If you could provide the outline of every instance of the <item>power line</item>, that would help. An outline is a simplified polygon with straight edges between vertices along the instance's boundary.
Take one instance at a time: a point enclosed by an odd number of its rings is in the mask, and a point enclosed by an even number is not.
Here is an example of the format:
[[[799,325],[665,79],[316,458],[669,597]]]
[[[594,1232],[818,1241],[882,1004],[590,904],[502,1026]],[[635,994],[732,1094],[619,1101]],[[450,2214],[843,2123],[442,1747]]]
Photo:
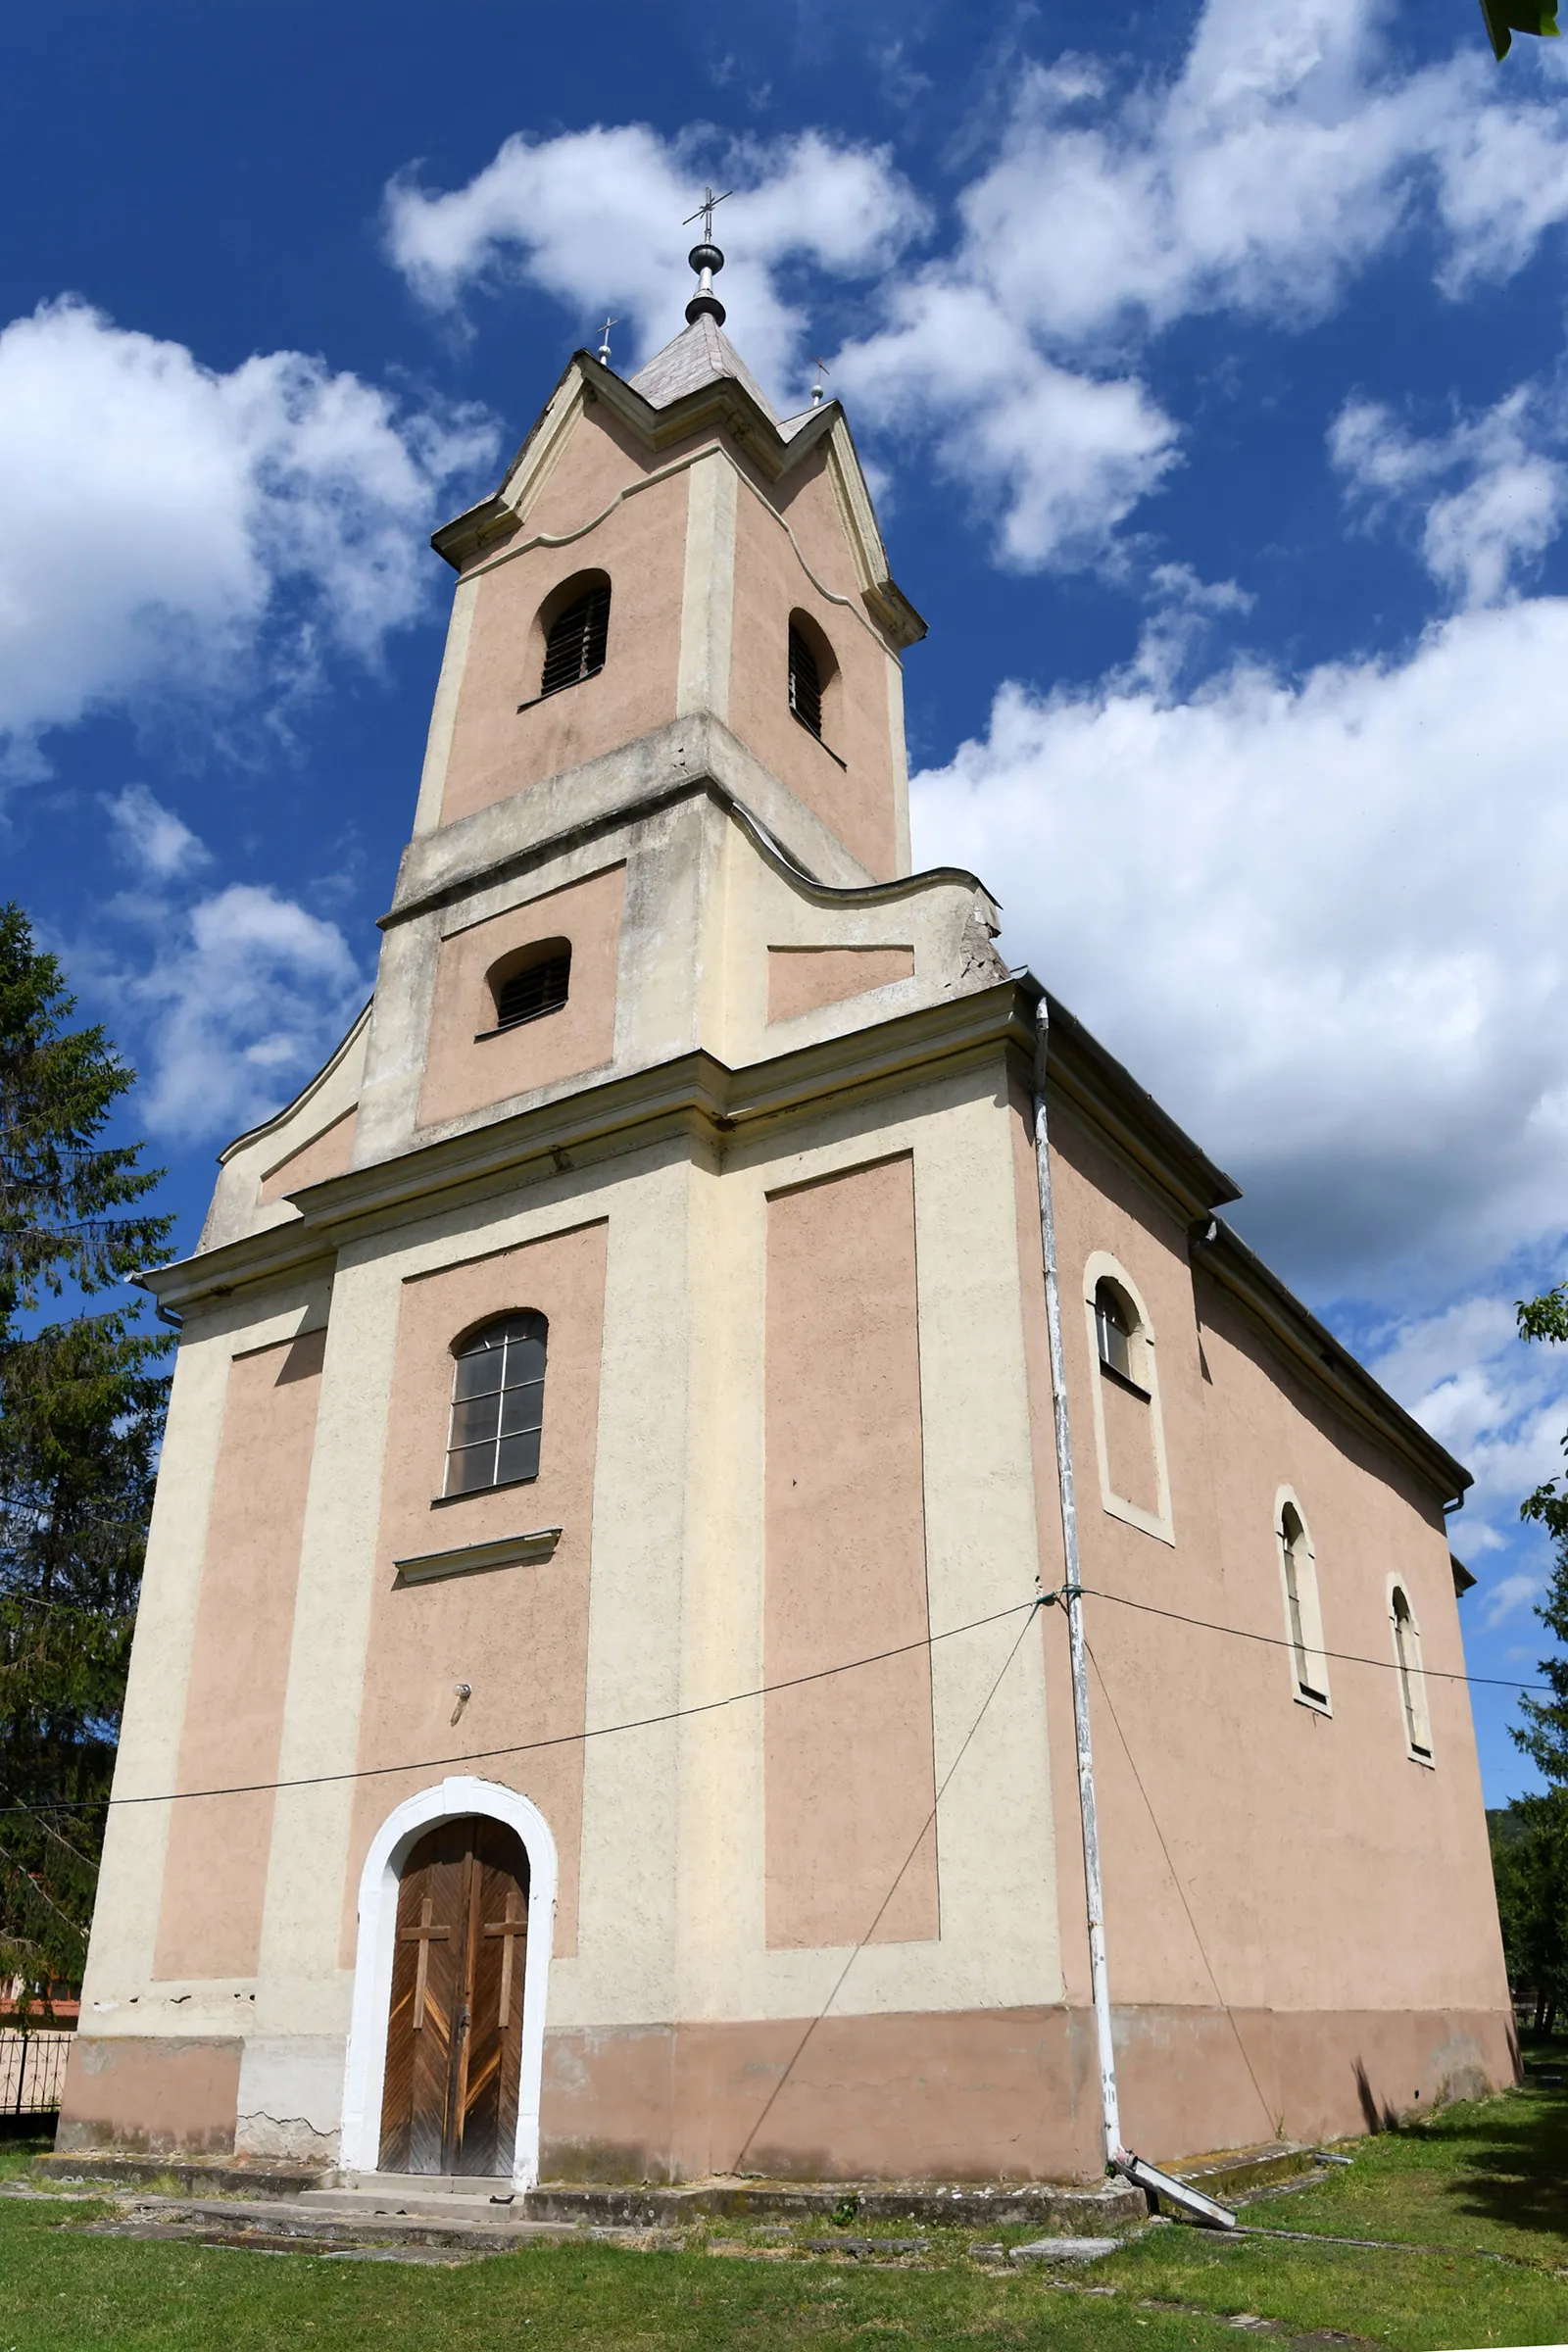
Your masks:
[[[686,1720],[845,1674],[910,1653],[1056,1601],[1061,1595],[1054,1592],[915,1641],[833,1666],[647,1717],[483,1750],[317,1775],[195,1789],[72,1799],[53,1799],[41,1805],[0,1805],[0,1818],[189,1801],[243,1794],[270,1793],[395,1776],[400,1773],[443,1770],[561,1747]],[[1288,1639],[1200,1619],[1093,1588],[1079,1587],[1082,1595],[1210,1633],[1277,1648],[1293,1647]],[[1423,1667],[1425,1679],[1554,1695],[1552,1685]],[[1397,1673],[1396,1660],[1327,1650],[1317,1653],[1331,1659]]]
[[[1082,1587],[1085,1595],[1196,1628],[1270,1646],[1291,1649],[1294,1645],[1288,1639],[1199,1619],[1091,1588]],[[1418,1671],[1425,1680],[1440,1679],[1475,1687],[1494,1687],[1555,1695],[1552,1685],[1435,1669],[1423,1663]],[[1313,1653],[1338,1662],[1355,1663],[1385,1671],[1400,1672],[1397,1660],[1319,1649]]]
[[[914,1840],[894,1877],[872,1920],[849,1955],[819,2011],[808,2023],[789,2060],[740,2148],[732,2170],[737,2173],[816,2029],[831,2008],[857,1959],[875,1933],[908,1868],[937,1820],[941,1802],[1025,1638],[1030,1620],[1026,1618],[938,1788],[930,1809]],[[1031,1613],[1047,1604],[1043,1594],[1029,1605]]]
[[[106,1797],[53,1800],[41,1807],[15,1804],[0,1807],[0,1816],[147,1805],[253,1793],[267,1793],[359,1781],[416,1771],[432,1771],[576,1744],[638,1730],[663,1726],[858,1670],[906,1654],[934,1647],[936,1643],[1006,1620],[1025,1611],[1032,1615],[1043,1603],[1039,1594],[1024,1602],[906,1643],[837,1665],[651,1716],[453,1756],[408,1760],[376,1767],[207,1788]]]

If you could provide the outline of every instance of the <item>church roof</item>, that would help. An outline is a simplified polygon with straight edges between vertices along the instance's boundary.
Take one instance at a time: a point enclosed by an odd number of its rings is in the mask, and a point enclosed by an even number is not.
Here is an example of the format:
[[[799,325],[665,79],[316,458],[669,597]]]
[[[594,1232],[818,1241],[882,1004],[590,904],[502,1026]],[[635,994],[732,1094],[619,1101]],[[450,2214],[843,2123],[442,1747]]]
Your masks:
[[[704,313],[695,319],[628,380],[652,407],[662,410],[687,394],[727,376],[740,384],[773,423],[778,423],[774,409],[735,348],[713,318]]]

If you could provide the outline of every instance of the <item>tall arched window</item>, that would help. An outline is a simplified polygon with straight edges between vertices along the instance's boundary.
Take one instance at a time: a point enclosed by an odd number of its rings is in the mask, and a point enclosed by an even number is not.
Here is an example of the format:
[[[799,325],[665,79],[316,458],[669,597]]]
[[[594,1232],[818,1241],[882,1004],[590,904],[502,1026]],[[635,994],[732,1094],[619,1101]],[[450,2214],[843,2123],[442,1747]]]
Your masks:
[[[529,1480],[538,1475],[548,1333],[548,1318],[533,1309],[496,1319],[469,1335],[456,1348],[445,1494],[450,1496]]]
[[[1404,1589],[1396,1584],[1392,1587],[1390,1605],[1395,1653],[1407,1744],[1412,1757],[1429,1762],[1432,1750],[1430,1722],[1418,1629]]]
[[[540,688],[540,700],[596,674],[606,665],[612,589],[608,579],[600,578],[548,622]]]
[[[1174,1540],[1155,1366],[1154,1335],[1141,1298],[1124,1269],[1105,1251],[1095,1251],[1085,1266],[1083,1294],[1089,1341],[1098,1371],[1093,1390],[1093,1408],[1103,1509],[1168,1544]]]
[[[1299,1508],[1288,1497],[1280,1505],[1276,1534],[1280,1556],[1293,1678],[1297,1697],[1306,1703],[1327,1710],[1330,1701],[1313,1549]]]

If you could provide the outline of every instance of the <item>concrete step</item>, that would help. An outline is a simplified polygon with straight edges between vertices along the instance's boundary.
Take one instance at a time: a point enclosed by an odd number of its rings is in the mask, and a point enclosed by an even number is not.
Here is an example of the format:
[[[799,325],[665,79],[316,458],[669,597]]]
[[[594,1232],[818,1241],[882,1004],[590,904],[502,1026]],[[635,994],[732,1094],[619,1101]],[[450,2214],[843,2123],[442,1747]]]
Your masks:
[[[267,2198],[295,2196],[326,2179],[325,2168],[241,2162],[232,2160],[134,2154],[106,2150],[41,2154],[32,2158],[28,2176],[37,2182],[108,2182],[130,2187],[173,2187],[192,2195],[229,2193]]]
[[[387,2185],[307,2189],[297,2201],[302,2209],[353,2219],[383,2215],[455,2223],[463,2221],[524,2226],[523,2199],[515,2196],[510,2181],[492,2190],[487,2183],[432,2181],[407,2184],[401,2181]],[[527,2227],[569,2230],[573,2224],[533,2222]]]
[[[429,2199],[435,2210],[417,2214],[360,2208],[337,2210],[307,2200],[190,2199],[140,2195],[123,2200],[118,2218],[92,2226],[97,2233],[120,2235],[172,2235],[196,2241],[304,2251],[356,2246],[420,2246],[502,2253],[530,2242],[566,2240],[580,2233],[569,2226],[537,2220],[482,2218],[452,2208],[460,2200]]]
[[[737,2180],[731,2177],[674,2186],[613,2186],[544,2182],[525,2193],[528,2217],[575,2222],[589,2228],[681,2228],[712,2218],[740,2222],[830,2222],[840,2229],[858,2221],[983,2229],[1027,2225],[1059,2235],[1102,2235],[1148,2217],[1145,2193],[1123,2180],[1081,2186],[1035,2183],[982,2185],[924,2182],[848,2182],[809,2184]]]

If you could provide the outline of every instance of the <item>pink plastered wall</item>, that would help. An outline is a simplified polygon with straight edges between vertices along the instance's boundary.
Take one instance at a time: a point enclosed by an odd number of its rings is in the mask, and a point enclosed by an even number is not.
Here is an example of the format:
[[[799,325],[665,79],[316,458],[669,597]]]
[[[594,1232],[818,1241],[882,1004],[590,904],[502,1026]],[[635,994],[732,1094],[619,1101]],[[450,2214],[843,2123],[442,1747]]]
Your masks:
[[[906,1155],[772,1197],[767,1203],[764,1679],[771,1685],[923,1639],[928,1634],[912,1161]],[[773,1948],[871,1940],[907,1941],[940,1934],[936,1840],[929,1831],[879,1918],[878,1909],[932,1810],[934,1776],[929,1652],[919,1648],[849,1677],[772,1692],[765,1703],[766,1935]]]
[[[561,1956],[575,1950],[587,1629],[607,1227],[599,1221],[407,1282],[400,1311],[359,1756],[362,1772],[416,1759],[486,1754],[474,1769],[529,1796],[550,1823],[562,1863],[555,1948]],[[455,1343],[482,1320],[530,1307],[549,1317],[549,1342],[540,1471],[536,1481],[442,1502]],[[556,1526],[564,1531],[550,1561],[408,1586],[399,1586],[395,1561]],[[355,1889],[368,1840],[386,1814],[433,1776],[414,1769],[358,1784],[343,1931],[344,1966],[353,1961]],[[553,1740],[566,1743],[514,1755],[487,1752]],[[453,1724],[457,1684],[466,1682],[473,1693]]]
[[[346,1172],[350,1166],[357,1109],[354,1105],[264,1174],[259,1197],[264,1205],[311,1184],[321,1182]]]
[[[176,1781],[179,1789],[192,1791],[271,1781],[277,1766],[307,1495],[326,1333],[318,1332],[235,1357],[230,1370],[220,1455],[207,1535]],[[270,1789],[245,1794],[187,1797],[172,1810],[155,1965],[158,1977],[249,1977],[258,1961],[273,1806]]]
[[[777,517],[758,498],[742,493],[737,508],[734,635],[729,718],[732,731],[819,817],[876,879],[891,879],[897,871],[897,820],[889,715],[888,658],[880,642],[857,614],[818,591]],[[839,671],[824,693],[822,743],[794,717],[788,703],[788,627],[795,609],[813,618],[832,650]],[[826,577],[834,592],[859,600],[832,489],[817,464],[808,478],[789,487],[787,513],[798,534],[809,514],[813,538],[837,549],[837,565]]]
[[[1233,1298],[1189,1263],[1182,1222],[1062,1109],[1053,1117],[1053,1162],[1088,1637],[1112,1995],[1118,2009],[1229,2006],[1253,2018],[1253,2047],[1238,2059],[1231,2137],[1313,2127],[1291,2112],[1312,2075],[1304,2045],[1257,2018],[1507,2016],[1474,1742],[1463,1685],[1430,1680],[1435,1768],[1408,1759],[1388,1630],[1387,1578],[1396,1570],[1412,1596],[1429,1670],[1462,1671],[1463,1657],[1440,1496],[1384,1443],[1311,1388]],[[1084,1266],[1093,1250],[1110,1251],[1138,1286],[1153,1324],[1175,1547],[1102,1508],[1091,1397],[1098,1372],[1082,1307]],[[1373,1660],[1365,1667],[1331,1661],[1332,1717],[1294,1702],[1273,1517],[1281,1486],[1299,1496],[1315,1549],[1327,1647]],[[1068,1898],[1081,1901],[1062,1620],[1045,1617],[1068,1975],[1081,1972]],[[1159,2072],[1129,2054],[1126,2129],[1171,2147],[1175,2119],[1138,2113]],[[1034,1211],[1034,1170],[1019,1104],[1020,1251]],[[1054,1510],[1054,1459],[1036,1465]],[[1043,1549],[1059,1558],[1059,1542],[1043,1511]],[[1031,1392],[1037,1426],[1050,1409],[1037,1378]],[[1173,1621],[1182,1616],[1235,1629],[1230,1637]],[[1419,2077],[1393,2103],[1413,2101]]]
[[[518,536],[520,542],[574,533],[567,545],[534,545],[497,562],[493,549],[482,559],[445,781],[440,821],[448,824],[669,722],[676,710],[688,491],[684,469],[615,501],[666,462],[635,448],[600,402],[579,416]],[[537,703],[544,643],[538,612],[553,591],[585,569],[609,573],[612,599],[606,665],[598,675]]]
[[[607,1066],[613,1052],[617,963],[625,881],[625,866],[619,864],[461,930],[441,944],[418,1117],[424,1127],[475,1111],[548,1084]],[[559,1009],[497,1034],[494,1000],[485,976],[503,959],[530,945],[560,938],[572,948],[568,998]]]
[[[912,976],[915,955],[908,945],[859,948],[822,947],[818,948],[769,947],[767,1021],[779,1022]]]

